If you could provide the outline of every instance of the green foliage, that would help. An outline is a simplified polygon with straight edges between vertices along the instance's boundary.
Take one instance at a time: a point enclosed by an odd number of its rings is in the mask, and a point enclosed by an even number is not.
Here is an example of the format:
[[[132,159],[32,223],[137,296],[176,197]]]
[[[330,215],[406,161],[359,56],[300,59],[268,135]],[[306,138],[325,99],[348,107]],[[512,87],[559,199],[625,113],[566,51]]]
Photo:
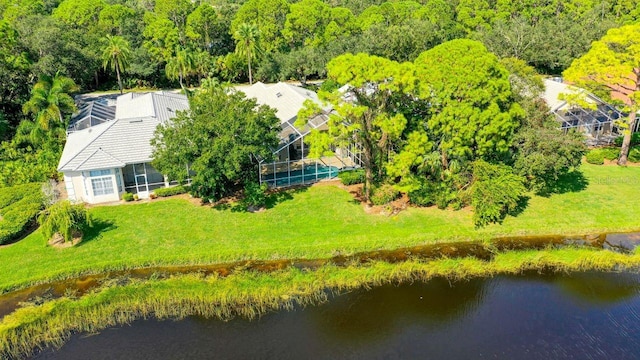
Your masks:
[[[630,147],[631,146],[640,145],[640,132],[636,132],[631,135]],[[623,136],[619,136],[614,140],[614,144],[619,147],[622,145],[623,140]]]
[[[254,24],[250,24],[244,23],[239,25],[234,35],[237,42],[235,52],[240,56],[246,57],[248,67],[249,81],[251,85],[253,82],[251,62],[255,57],[262,52],[259,42],[259,28]]]
[[[115,36],[107,35],[106,37],[105,46],[103,47],[102,54],[103,68],[105,69],[110,68],[116,72],[119,86],[121,95],[123,90],[121,75],[128,68],[131,55],[131,51],[129,43],[127,40],[120,36]]]
[[[350,171],[344,171],[339,173],[338,176],[343,184],[348,186],[357,184],[364,183],[365,179],[365,175],[364,170],[352,170]]]
[[[512,143],[512,165],[516,174],[523,176],[529,189],[541,194],[551,192],[561,177],[578,168],[586,151],[582,134],[571,131],[565,134],[557,126],[557,122],[553,116],[548,113],[547,105],[539,100],[532,101],[526,97],[521,101],[525,106],[527,113],[526,119],[516,133]]]
[[[176,180],[185,180],[188,175],[186,171],[186,165],[196,174],[192,176],[192,194],[207,199],[218,199],[257,177],[257,158],[269,159],[278,143],[279,122],[274,110],[264,106],[258,107],[254,99],[246,99],[243,94],[210,82],[208,84],[190,98],[190,112],[182,112],[171,122],[159,127],[153,140],[153,166],[161,172]]]
[[[64,123],[64,116],[73,113],[76,109],[74,101],[70,94],[78,90],[78,87],[72,79],[63,76],[59,72],[53,76],[49,76],[43,75],[34,86],[31,92],[31,98],[23,105],[23,113],[33,115],[35,123],[43,130],[47,131],[52,127],[54,122]]]
[[[258,208],[264,206],[266,202],[267,198],[266,193],[268,187],[266,183],[261,185],[256,182],[249,182],[245,184],[244,190],[244,194],[243,203],[248,207]]]
[[[134,200],[134,194],[127,192],[125,192],[122,197],[124,201],[129,202]],[[157,193],[157,190],[156,191]]]
[[[409,201],[413,204],[419,206],[427,207],[428,206],[435,205],[439,188],[438,183],[427,181],[423,181],[418,188],[408,192]]]
[[[617,160],[620,154],[620,149],[615,147],[606,147],[608,148],[603,148],[601,149],[604,155],[604,159],[612,161],[613,160]]]
[[[167,197],[186,193],[190,190],[188,186],[180,185],[177,186],[169,187],[165,188],[161,188],[154,190],[154,193],[159,197]]]
[[[605,157],[605,153],[606,152],[601,149],[591,149],[586,155],[586,161],[591,164],[597,165],[601,165],[604,164]]]
[[[519,202],[526,192],[523,178],[513,173],[512,169],[504,165],[492,164],[479,160],[474,163],[473,168],[473,180],[470,190],[471,202],[474,208],[473,220],[475,225],[478,227],[486,226],[490,223],[500,223],[508,213],[517,209]]]
[[[566,70],[563,74],[566,79],[576,84],[609,97],[615,95],[625,103],[629,116],[625,119],[619,119],[618,126],[623,129],[624,135],[618,165],[625,165],[631,144],[631,131],[635,128],[636,114],[640,109],[640,78],[629,75],[636,73],[640,59],[640,24],[633,24],[611,29],[599,40],[593,42],[591,48],[585,55],[573,61],[570,68]]]
[[[375,205],[384,205],[389,203],[395,200],[400,196],[400,192],[396,189],[395,189],[393,185],[387,184],[382,185],[374,188],[371,197],[371,202]]]
[[[0,244],[6,243],[15,239],[22,235],[32,225],[38,214],[43,207],[42,185],[38,183],[31,183],[13,187],[9,187],[0,189],[0,214],[3,218],[0,218]]]
[[[481,43],[469,40],[453,40],[438,46],[421,54],[415,62],[417,76],[421,81],[420,90],[424,98],[432,99],[433,106],[431,110],[434,115],[427,120],[427,124],[432,133],[431,138],[437,139],[439,152],[448,159],[475,159],[479,157],[488,158],[507,151],[514,132],[524,114],[522,108],[514,101],[507,70],[501,65],[496,56],[487,51]]]
[[[66,200],[56,203],[41,213],[37,220],[40,225],[42,233],[45,239],[49,239],[56,234],[60,234],[65,241],[71,241],[74,235],[81,232],[91,225],[91,218],[83,203],[74,205],[70,202]]]
[[[640,161],[640,147],[636,146],[637,147],[632,147],[629,152],[628,160],[633,163],[639,163]]]

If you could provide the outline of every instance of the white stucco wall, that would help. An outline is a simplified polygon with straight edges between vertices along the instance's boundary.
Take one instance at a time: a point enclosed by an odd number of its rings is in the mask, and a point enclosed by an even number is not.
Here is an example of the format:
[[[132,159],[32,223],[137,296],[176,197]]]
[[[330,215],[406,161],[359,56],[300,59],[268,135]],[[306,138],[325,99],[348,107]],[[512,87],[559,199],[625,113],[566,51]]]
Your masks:
[[[69,199],[73,201],[84,202],[93,204],[98,203],[120,201],[120,194],[118,187],[118,183],[116,180],[116,176],[122,177],[120,173],[116,174],[116,169],[102,169],[110,171],[108,175],[102,175],[97,177],[104,178],[109,178],[112,183],[113,193],[102,195],[95,195],[91,180],[92,178],[89,171],[79,172],[65,172],[64,175],[65,185],[69,195]]]

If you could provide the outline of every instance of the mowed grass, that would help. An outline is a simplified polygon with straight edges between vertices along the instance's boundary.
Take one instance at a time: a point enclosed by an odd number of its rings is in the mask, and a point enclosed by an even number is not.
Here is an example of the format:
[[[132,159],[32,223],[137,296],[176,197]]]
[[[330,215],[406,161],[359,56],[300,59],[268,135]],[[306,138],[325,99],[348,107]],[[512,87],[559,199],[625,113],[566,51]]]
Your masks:
[[[0,292],[34,283],[85,273],[94,273],[109,269],[119,269],[158,265],[213,263],[252,259],[321,258],[379,249],[389,249],[438,242],[469,240],[485,240],[497,236],[547,234],[576,234],[640,230],[640,168],[601,167],[585,164],[582,169],[586,186],[577,186],[578,181],[567,182],[565,192],[547,197],[532,197],[523,211],[515,217],[508,216],[503,224],[474,229],[469,208],[460,211],[412,208],[393,216],[367,214],[360,204],[355,203],[351,194],[334,186],[316,186],[292,193],[292,198],[278,203],[266,211],[258,213],[246,213],[194,205],[185,200],[171,200],[131,205],[97,207],[91,210],[96,224],[83,243],[73,248],[57,249],[47,247],[41,233],[37,231],[18,243],[0,249]]]

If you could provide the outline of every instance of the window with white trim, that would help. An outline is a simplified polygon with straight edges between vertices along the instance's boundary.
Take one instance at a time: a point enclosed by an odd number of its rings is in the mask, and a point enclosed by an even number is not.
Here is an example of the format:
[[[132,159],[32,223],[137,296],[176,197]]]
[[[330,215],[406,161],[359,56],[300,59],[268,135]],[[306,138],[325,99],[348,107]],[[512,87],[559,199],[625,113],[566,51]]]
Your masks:
[[[90,173],[90,177],[94,177],[110,175],[111,173],[112,172],[108,169],[106,170],[92,170],[88,173]]]
[[[92,178],[91,181],[94,196],[108,195],[114,193],[113,183],[112,179],[109,175],[108,177],[104,177]]]

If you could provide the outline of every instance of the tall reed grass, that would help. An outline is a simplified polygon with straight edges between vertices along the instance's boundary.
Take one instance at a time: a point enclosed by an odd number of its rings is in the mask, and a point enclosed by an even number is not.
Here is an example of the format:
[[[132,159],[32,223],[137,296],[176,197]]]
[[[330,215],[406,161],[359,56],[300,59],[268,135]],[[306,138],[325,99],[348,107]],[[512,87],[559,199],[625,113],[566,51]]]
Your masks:
[[[290,309],[296,306],[305,306],[326,301],[330,293],[340,293],[359,288],[368,288],[390,283],[399,283],[413,281],[426,281],[435,277],[444,277],[454,280],[491,276],[499,274],[516,274],[530,270],[543,270],[569,272],[591,270],[607,271],[637,269],[640,265],[640,253],[628,255],[586,248],[567,248],[563,249],[530,250],[499,253],[489,262],[472,258],[442,259],[430,261],[411,260],[400,263],[374,262],[344,266],[326,265],[314,271],[290,268],[269,273],[241,271],[223,278],[216,275],[189,274],[176,276],[166,279],[152,279],[144,280],[128,279],[113,281],[79,298],[67,297],[21,308],[0,321],[0,358],[16,358],[28,355],[44,347],[60,347],[73,333],[98,331],[142,318],[177,319],[197,315],[227,320],[237,316],[253,319],[267,312]]]

